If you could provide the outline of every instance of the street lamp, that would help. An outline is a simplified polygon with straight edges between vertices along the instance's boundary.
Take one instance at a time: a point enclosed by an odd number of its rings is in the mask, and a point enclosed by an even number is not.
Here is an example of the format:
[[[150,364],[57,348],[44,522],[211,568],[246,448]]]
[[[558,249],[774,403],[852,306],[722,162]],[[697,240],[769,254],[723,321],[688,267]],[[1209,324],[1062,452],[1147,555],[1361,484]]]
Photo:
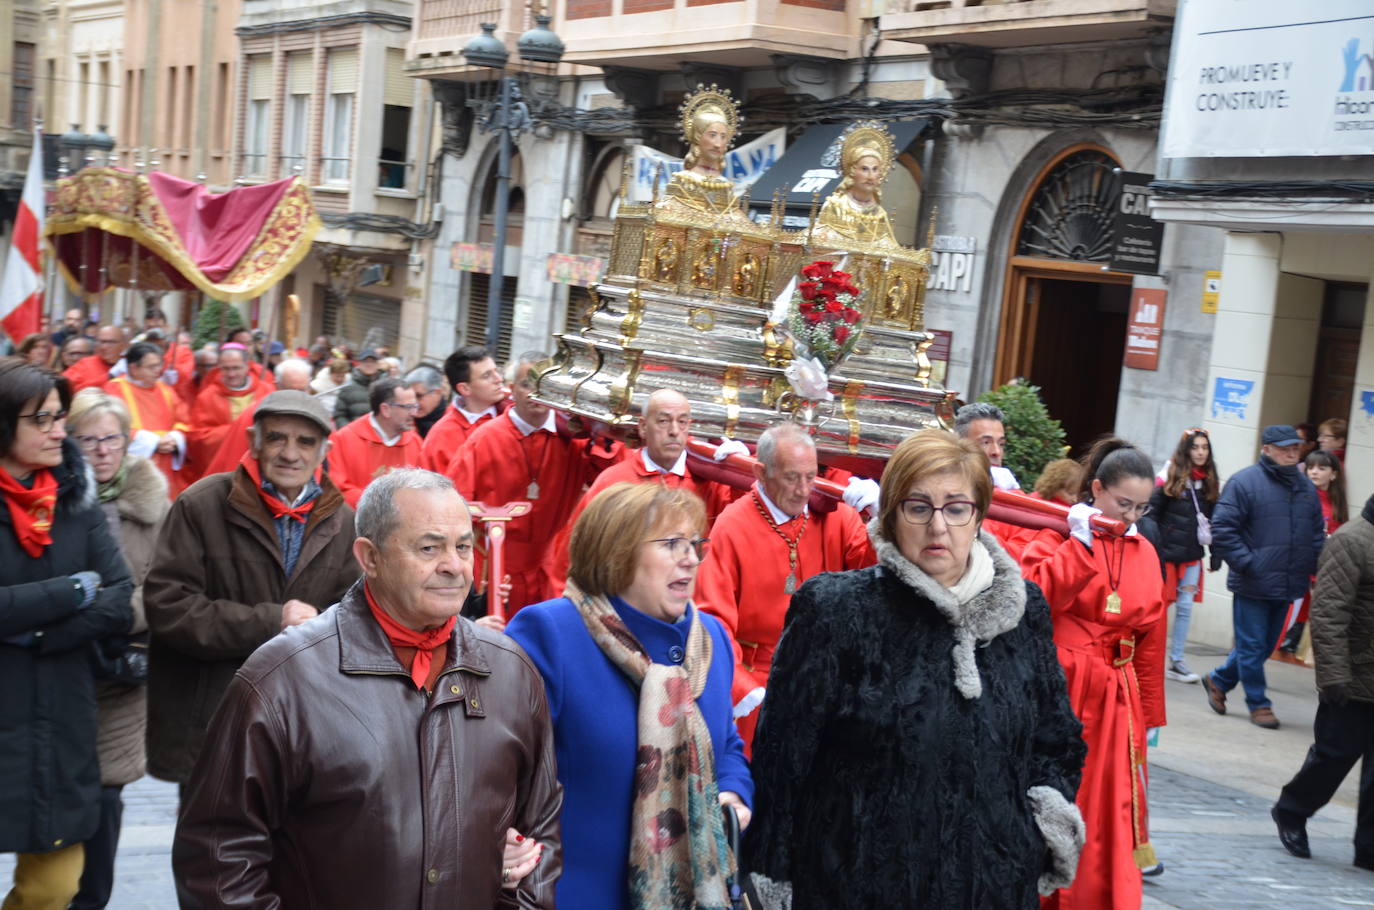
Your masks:
[[[486,345],[493,354],[498,351],[504,277],[504,261],[507,227],[511,147],[520,134],[531,127],[531,120],[515,77],[504,75],[499,77],[499,94],[496,102],[487,102],[479,125],[484,132],[497,131],[499,137],[492,266],[487,308]],[[517,50],[522,60],[533,63],[558,64],[564,49],[563,41],[548,27],[552,19],[546,15],[536,15],[536,26],[523,34],[517,41]],[[482,33],[468,42],[461,52],[468,64],[504,71],[509,55],[504,43],[494,35],[496,24],[481,23]]]

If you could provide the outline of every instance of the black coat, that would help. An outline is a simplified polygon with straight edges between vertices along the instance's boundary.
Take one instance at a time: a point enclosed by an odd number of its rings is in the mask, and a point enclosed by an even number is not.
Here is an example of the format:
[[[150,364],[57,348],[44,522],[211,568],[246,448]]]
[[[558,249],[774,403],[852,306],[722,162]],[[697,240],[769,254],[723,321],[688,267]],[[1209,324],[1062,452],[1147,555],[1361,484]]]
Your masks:
[[[794,910],[895,907],[983,910],[1038,908],[1037,886],[1062,887],[1076,866],[1083,826],[1074,802],[1086,751],[1053,644],[1050,611],[1038,587],[1022,579],[1015,565],[986,532],[980,538],[993,554],[998,573],[991,589],[961,608],[946,590],[912,585],[913,573],[939,587],[878,537],[879,567],[813,577],[794,595],[772,668],[753,749],[757,807],[745,844],[745,866],[774,883],[790,881]],[[1055,827],[1076,829],[1077,844],[1049,846]]]
[[[1264,454],[1259,462],[1234,474],[1223,489],[1214,512],[1213,547],[1229,565],[1227,584],[1229,591],[1256,600],[1293,600],[1307,592],[1327,533],[1316,489],[1303,472],[1294,468],[1285,470]]]
[[[1164,486],[1156,486],[1150,500],[1150,515],[1159,529],[1159,541],[1153,541],[1162,563],[1184,564],[1200,560],[1204,555],[1204,548],[1197,540],[1197,513],[1192,496],[1186,488],[1180,496],[1171,497],[1166,494]],[[1210,521],[1216,503],[1208,501],[1200,490],[1196,490],[1198,506]]]
[[[0,510],[0,639],[36,632],[32,646],[0,643],[0,852],[42,852],[85,840],[97,830],[101,777],[96,750],[96,701],[91,659],[92,642],[130,629],[132,580],[96,498],[95,481],[74,443],[63,443],[64,462],[53,470],[60,484],[51,533],[54,542],[37,558],[30,557],[18,544],[8,509]],[[93,603],[83,611],[70,574],[86,570],[98,572],[104,582]]]

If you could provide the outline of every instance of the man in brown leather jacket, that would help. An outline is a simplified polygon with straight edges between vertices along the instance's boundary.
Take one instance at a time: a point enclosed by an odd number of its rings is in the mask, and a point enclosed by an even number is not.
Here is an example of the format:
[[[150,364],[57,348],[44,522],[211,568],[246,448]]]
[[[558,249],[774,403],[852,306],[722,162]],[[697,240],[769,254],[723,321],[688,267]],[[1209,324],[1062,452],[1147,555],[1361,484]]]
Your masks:
[[[208,731],[207,744],[188,787],[172,852],[180,905],[193,908],[552,908],[561,859],[558,818],[562,800],[543,682],[528,657],[509,639],[457,617],[472,580],[473,527],[465,503],[447,478],[427,471],[403,468],[371,482],[358,505],[354,553],[365,574],[337,606],[267,642],[239,669]],[[503,840],[509,826],[545,845],[541,859],[517,885],[503,889]]]
[[[337,487],[318,471],[328,450],[329,414],[310,394],[282,389],[265,397],[255,411],[250,451],[234,470],[200,479],[177,498],[164,524],[144,589],[144,602],[151,634],[147,738],[149,771],[154,777],[185,784],[202,746],[206,727],[238,667],[259,646],[289,626],[303,622],[336,601],[361,574],[352,555],[354,517]]]

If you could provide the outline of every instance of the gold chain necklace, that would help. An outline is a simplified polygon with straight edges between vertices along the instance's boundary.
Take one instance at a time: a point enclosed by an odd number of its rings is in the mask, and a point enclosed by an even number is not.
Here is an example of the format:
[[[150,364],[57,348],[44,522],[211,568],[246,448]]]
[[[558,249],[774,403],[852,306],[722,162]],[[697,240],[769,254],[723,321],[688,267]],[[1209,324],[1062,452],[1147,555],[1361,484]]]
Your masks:
[[[789,538],[774,520],[759,496],[757,489],[752,489],[751,495],[760,514],[771,528],[787,544],[789,551],[789,572],[784,585],[784,593],[790,595],[796,592],[797,586],[798,549],[801,538],[805,531],[809,517],[807,512],[802,512],[802,520],[795,538]]]

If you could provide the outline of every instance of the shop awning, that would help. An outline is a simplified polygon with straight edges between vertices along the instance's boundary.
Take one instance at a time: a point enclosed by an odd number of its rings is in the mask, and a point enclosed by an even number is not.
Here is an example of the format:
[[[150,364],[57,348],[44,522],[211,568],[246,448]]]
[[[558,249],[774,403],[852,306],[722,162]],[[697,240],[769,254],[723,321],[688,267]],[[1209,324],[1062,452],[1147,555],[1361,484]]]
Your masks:
[[[794,141],[780,159],[754,183],[750,191],[750,206],[753,216],[757,221],[761,213],[765,218],[771,208],[773,192],[789,185],[786,215],[805,218],[809,213],[814,194],[818,193],[822,201],[837,187],[842,177],[838,169],[827,167],[821,163],[823,155],[849,124],[848,123],[817,125],[809,128]],[[928,118],[888,122],[887,126],[894,138],[894,145],[899,155],[923,137],[932,123]]]

